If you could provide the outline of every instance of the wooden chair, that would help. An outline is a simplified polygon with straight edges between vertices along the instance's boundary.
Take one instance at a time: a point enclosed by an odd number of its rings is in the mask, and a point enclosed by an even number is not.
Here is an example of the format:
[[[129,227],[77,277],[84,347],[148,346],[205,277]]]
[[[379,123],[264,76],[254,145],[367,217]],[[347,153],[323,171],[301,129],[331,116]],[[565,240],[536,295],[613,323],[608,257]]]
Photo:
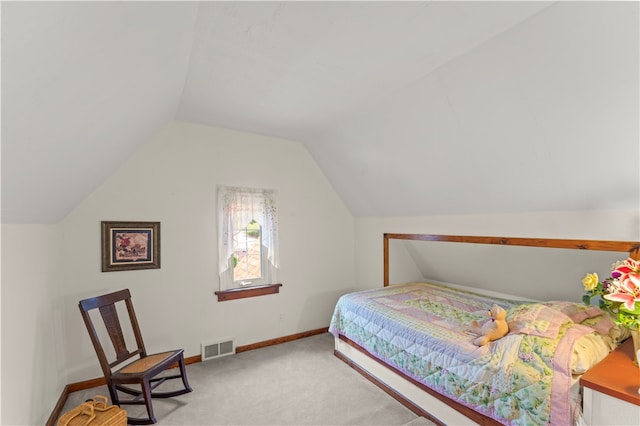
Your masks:
[[[112,403],[119,406],[124,405],[146,405],[148,418],[128,418],[128,423],[136,425],[156,423],[152,405],[152,398],[166,398],[184,394],[192,391],[187,379],[183,353],[182,349],[147,355],[140,330],[134,310],[129,289],[79,301],[79,306],[82,316],[91,338],[107,383]],[[102,345],[90,314],[93,309],[98,309],[108,333],[115,355],[109,360]],[[126,307],[137,348],[132,351],[128,351],[117,310],[118,302],[123,302]],[[184,387],[177,390],[162,392],[152,392],[155,388],[167,380],[181,378]],[[157,376],[162,372],[177,364],[179,368],[179,374]],[[136,398],[120,400],[118,391],[132,395]],[[139,390],[125,385],[136,384],[140,386]],[[130,361],[135,356],[137,359]],[[125,361],[131,362],[125,365]]]

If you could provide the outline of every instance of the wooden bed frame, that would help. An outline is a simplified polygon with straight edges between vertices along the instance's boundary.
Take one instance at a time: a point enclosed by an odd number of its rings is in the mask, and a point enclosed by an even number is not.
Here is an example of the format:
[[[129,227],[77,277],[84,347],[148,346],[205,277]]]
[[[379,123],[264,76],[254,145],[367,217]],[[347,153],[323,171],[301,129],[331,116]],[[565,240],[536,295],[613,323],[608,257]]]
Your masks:
[[[501,423],[446,397],[418,382],[395,368],[384,363],[370,354],[357,344],[341,334],[335,341],[334,354],[365,377],[415,413],[441,425],[452,424],[460,425],[464,424],[497,425]],[[480,236],[467,236],[420,234],[405,234],[385,233],[383,241],[384,255],[384,286],[389,286],[389,240],[409,240],[462,243],[523,246],[580,250],[593,250],[613,252],[624,252],[633,259],[640,260],[640,242],[560,239],[544,239]]]

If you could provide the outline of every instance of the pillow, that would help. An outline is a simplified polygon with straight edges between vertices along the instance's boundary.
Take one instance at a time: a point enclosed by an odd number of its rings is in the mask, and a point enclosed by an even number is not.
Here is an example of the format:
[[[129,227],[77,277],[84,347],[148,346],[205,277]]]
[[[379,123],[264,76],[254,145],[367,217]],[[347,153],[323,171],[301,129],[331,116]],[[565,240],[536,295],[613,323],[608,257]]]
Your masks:
[[[565,301],[554,301],[545,303],[546,305],[562,312],[569,316],[572,321],[577,324],[581,324],[590,327],[600,334],[607,335],[611,332],[615,324],[607,313],[603,311],[599,308],[594,306],[588,306],[583,304]]]
[[[571,368],[572,374],[583,374],[607,356],[616,346],[612,338],[591,333],[583,336],[575,342],[572,355]]]
[[[571,320],[569,316],[557,310],[551,308],[540,303],[530,303],[519,305],[509,309],[507,312],[507,320],[509,327],[509,334],[525,334],[551,338],[556,338],[559,332],[561,325]]]

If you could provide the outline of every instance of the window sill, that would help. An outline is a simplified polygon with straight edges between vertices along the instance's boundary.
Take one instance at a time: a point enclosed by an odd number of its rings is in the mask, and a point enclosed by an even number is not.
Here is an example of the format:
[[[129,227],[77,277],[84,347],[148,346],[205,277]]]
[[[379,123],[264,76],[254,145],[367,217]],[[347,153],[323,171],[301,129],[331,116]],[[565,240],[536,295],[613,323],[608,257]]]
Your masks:
[[[266,284],[268,285],[263,285],[219,291],[213,292],[218,298],[218,302],[233,300],[266,295],[279,293],[279,289],[283,284]]]

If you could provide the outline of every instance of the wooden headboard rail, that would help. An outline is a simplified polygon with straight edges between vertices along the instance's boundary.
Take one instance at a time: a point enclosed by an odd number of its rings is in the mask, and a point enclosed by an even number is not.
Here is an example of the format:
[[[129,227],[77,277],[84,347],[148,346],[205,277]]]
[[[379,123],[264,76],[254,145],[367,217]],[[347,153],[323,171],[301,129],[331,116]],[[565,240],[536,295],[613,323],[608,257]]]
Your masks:
[[[564,239],[534,238],[503,237],[485,236],[469,236],[422,234],[408,234],[384,233],[384,286],[389,286],[389,240],[410,240],[444,242],[451,242],[481,244],[506,245],[538,247],[604,251],[619,252],[625,252],[633,259],[640,260],[640,242],[618,241]]]

